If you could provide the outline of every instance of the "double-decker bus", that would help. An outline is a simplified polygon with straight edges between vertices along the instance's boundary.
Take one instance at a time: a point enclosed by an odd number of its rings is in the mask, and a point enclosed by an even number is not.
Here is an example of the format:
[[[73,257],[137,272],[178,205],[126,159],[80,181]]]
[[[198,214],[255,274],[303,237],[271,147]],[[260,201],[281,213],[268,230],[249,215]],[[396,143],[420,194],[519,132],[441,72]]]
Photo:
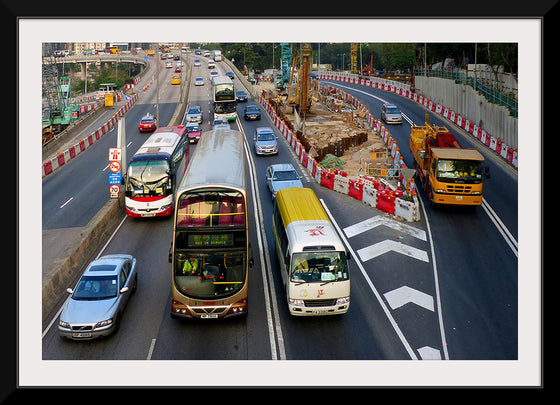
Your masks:
[[[350,303],[350,281],[347,261],[350,257],[334,227],[312,189],[297,187],[290,187],[278,191],[273,206],[273,220],[272,231],[290,313],[296,316],[329,315],[347,313]]]
[[[171,313],[172,317],[205,318],[221,318],[248,314],[248,270],[253,264],[249,248],[244,146],[244,137],[238,130],[218,129],[204,133],[197,145],[184,177],[176,192],[176,205],[172,243],[169,258],[172,270]]]
[[[174,192],[176,185],[183,175],[190,156],[188,137],[184,126],[160,127],[149,137],[130,160],[123,182],[125,186],[125,204],[127,216],[135,217],[171,216],[173,212],[174,200]]]
[[[213,97],[214,119],[223,118],[229,121],[235,121],[237,116],[235,87],[233,82],[228,76],[217,76],[212,79],[213,87]]]

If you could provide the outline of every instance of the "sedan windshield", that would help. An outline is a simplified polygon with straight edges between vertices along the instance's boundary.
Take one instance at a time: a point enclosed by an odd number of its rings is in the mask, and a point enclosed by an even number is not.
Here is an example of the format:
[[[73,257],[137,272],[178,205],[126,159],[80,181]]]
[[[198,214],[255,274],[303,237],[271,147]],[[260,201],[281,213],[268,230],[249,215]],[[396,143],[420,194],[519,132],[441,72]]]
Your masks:
[[[274,174],[273,180],[282,181],[298,180],[299,178],[297,172],[293,171],[275,171]]]
[[[258,133],[257,138],[258,141],[271,141],[275,140],[275,136],[273,132],[260,132],[262,133]]]
[[[117,288],[118,284],[116,275],[110,276],[83,276],[80,280],[72,296],[73,299],[78,300],[99,300],[117,297]]]

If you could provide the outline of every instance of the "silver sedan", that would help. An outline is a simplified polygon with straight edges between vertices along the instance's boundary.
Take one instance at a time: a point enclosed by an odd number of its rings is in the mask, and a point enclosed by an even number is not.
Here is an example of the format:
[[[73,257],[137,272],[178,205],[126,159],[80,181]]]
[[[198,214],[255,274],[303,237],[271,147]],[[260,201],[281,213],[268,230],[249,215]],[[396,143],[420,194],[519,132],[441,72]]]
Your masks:
[[[71,294],[61,313],[58,327],[60,336],[71,339],[78,340],[91,339],[109,335],[117,331],[122,314],[131,295],[137,288],[137,275],[136,260],[133,256],[126,254],[112,254],[98,258],[90,263],[74,289],[68,288],[67,292]]]

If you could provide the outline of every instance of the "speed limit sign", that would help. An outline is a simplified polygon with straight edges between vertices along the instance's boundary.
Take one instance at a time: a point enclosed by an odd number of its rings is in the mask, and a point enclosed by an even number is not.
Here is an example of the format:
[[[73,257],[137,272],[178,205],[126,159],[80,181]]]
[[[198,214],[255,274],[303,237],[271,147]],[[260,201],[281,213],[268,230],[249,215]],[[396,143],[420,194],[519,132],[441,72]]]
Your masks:
[[[117,184],[112,184],[114,185],[110,185],[109,190],[111,199],[112,198],[118,198],[118,194],[120,193],[120,186]]]

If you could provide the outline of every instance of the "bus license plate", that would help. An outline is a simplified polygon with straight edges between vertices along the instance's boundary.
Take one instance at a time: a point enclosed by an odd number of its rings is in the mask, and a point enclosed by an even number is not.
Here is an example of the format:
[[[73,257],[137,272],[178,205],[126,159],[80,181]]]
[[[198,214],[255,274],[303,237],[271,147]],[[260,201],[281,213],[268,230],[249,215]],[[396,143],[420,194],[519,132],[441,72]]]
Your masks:
[[[461,201],[463,199],[462,196],[456,196],[456,200],[459,201]]]
[[[218,315],[216,314],[203,314],[202,313],[201,318],[206,319],[213,319],[218,318]]]
[[[321,315],[327,314],[329,312],[325,309],[317,309],[312,311],[312,314]]]
[[[142,217],[154,217],[155,215],[155,213],[145,213],[147,214],[142,214]]]
[[[92,335],[91,333],[87,333],[81,332],[83,333],[74,333],[71,335],[75,338],[87,338],[92,337]]]

